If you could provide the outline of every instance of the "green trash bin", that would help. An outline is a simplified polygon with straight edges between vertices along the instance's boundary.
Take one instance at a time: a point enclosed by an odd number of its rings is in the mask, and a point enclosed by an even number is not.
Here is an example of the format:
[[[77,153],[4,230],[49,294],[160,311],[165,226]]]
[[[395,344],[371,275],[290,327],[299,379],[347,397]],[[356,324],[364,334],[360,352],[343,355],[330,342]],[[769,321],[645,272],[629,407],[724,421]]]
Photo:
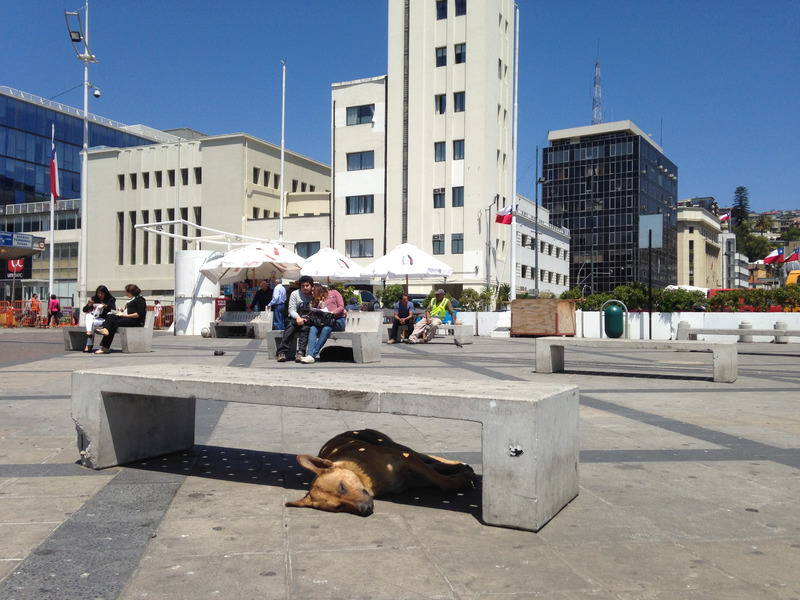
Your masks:
[[[620,338],[624,333],[624,326],[623,309],[618,305],[612,304],[605,307],[605,333],[610,338]]]

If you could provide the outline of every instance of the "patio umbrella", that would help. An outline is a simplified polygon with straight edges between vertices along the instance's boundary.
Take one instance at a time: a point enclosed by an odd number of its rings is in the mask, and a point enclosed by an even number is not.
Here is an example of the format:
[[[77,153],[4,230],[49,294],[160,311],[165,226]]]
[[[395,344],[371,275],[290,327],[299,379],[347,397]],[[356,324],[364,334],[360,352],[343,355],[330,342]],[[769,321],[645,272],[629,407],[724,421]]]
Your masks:
[[[331,280],[338,281],[352,281],[365,278],[362,267],[332,248],[324,248],[306,259],[300,271],[301,275],[308,275],[316,279],[326,277],[329,284]]]
[[[407,291],[409,278],[419,279],[434,278],[445,278],[452,275],[453,270],[450,266],[413,245],[406,243],[398,246],[385,255],[366,266],[363,271],[365,276],[376,277],[387,279],[392,278],[405,278]]]
[[[224,284],[240,281],[250,276],[254,279],[269,277],[273,270],[282,276],[295,277],[299,275],[300,269],[304,262],[302,257],[277,244],[269,243],[258,243],[244,246],[227,251],[223,255],[206,260],[200,268],[200,272],[213,282]]]

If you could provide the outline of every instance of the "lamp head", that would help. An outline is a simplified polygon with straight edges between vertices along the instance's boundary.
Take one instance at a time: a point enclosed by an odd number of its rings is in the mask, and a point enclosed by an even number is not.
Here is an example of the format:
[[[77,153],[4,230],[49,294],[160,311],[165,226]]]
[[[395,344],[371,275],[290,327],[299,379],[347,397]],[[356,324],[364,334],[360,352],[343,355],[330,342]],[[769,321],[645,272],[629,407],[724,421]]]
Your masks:
[[[93,94],[95,98],[99,98],[101,97],[101,93],[99,89],[95,88]]]

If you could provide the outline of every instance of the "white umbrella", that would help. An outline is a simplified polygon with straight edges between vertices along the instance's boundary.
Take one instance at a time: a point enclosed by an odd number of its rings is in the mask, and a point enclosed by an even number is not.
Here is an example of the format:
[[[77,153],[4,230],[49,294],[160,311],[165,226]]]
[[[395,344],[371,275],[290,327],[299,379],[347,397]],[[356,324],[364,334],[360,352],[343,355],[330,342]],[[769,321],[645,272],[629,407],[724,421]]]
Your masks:
[[[305,260],[300,256],[280,245],[269,243],[256,243],[229,250],[221,256],[206,260],[200,268],[201,273],[214,282],[224,284],[240,281],[250,276],[254,279],[259,278],[266,278],[274,271],[282,276],[296,277]]]
[[[328,281],[332,280],[337,281],[351,281],[365,278],[362,267],[332,248],[324,248],[313,255],[307,258],[300,272],[301,274],[317,278],[327,277]]]
[[[405,278],[408,289],[408,278],[420,279],[431,278],[445,278],[453,274],[453,270],[450,266],[415,246],[411,244],[406,243],[398,246],[382,257],[374,261],[364,268],[364,276],[387,278]]]

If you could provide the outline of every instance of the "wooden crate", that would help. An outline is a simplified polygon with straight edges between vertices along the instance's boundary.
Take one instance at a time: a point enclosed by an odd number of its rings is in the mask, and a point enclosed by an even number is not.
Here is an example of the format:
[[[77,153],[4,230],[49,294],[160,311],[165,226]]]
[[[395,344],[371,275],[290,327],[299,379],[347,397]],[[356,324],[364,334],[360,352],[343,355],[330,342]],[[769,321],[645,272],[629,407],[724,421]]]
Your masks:
[[[549,299],[516,299],[511,304],[511,327],[510,332],[512,336],[546,336],[559,335],[574,336],[576,330],[575,301],[571,300]]]

